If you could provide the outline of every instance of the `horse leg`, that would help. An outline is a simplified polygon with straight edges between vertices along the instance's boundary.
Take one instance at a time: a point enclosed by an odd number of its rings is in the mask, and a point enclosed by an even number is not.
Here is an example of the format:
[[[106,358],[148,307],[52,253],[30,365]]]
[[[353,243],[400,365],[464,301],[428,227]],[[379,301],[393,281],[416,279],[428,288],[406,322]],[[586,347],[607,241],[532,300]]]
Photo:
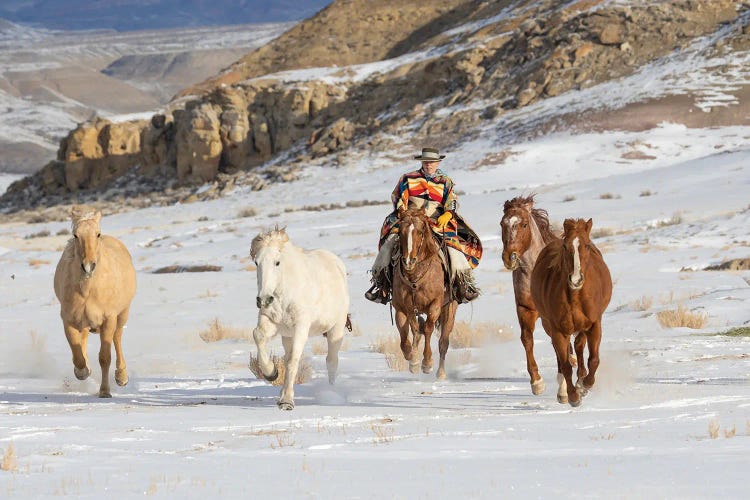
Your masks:
[[[443,380],[446,378],[445,365],[445,360],[449,345],[449,339],[454,325],[456,310],[458,305],[456,301],[452,301],[442,308],[439,321],[441,326],[441,333],[439,341],[439,346],[440,360],[437,375],[438,379]]]
[[[533,395],[538,395],[543,393],[545,389],[545,384],[543,379],[539,373],[537,364],[534,357],[533,348],[534,341],[533,336],[536,321],[538,317],[538,312],[522,305],[517,305],[517,314],[521,330],[521,340],[525,350],[527,365],[527,370],[530,376],[530,382]]]
[[[602,334],[601,325],[601,320],[595,322],[586,334],[588,341],[589,354],[588,365],[589,373],[583,380],[583,387],[587,390],[594,386],[595,380],[595,374],[599,365],[599,348]]]
[[[120,386],[125,386],[128,382],[129,379],[121,343],[122,339],[123,329],[128,319],[129,313],[129,308],[128,308],[118,316],[116,329],[114,333],[114,344],[116,356],[116,362],[115,381]]]
[[[425,343],[423,354],[422,367],[422,372],[426,374],[432,373],[433,363],[431,345],[431,336],[435,329],[436,322],[439,317],[441,307],[439,301],[435,301],[430,307],[427,313],[427,318],[424,324],[422,332],[424,337]]]
[[[575,342],[574,342],[577,359],[581,359],[581,362],[577,364],[577,378],[576,387],[583,397],[587,394],[587,390],[583,386],[582,380],[588,374],[583,362],[583,351],[586,344],[587,337],[585,332],[579,332],[575,338]]]
[[[559,366],[562,373],[557,375],[560,383],[560,390],[558,393],[558,401],[564,382],[567,392],[568,400],[571,406],[576,407],[581,404],[581,397],[572,381],[572,367],[569,358],[569,354],[570,338],[559,332],[555,332],[552,336],[552,341],[556,352],[558,356]],[[561,374],[564,379],[561,381]]]
[[[326,336],[327,340],[327,355],[326,360],[329,382],[332,386],[335,382],[339,359],[338,355],[344,336],[344,324],[338,324],[328,331]]]
[[[87,328],[82,331],[66,324],[64,326],[66,337],[71,349],[74,367],[74,374],[78,380],[83,380],[87,379],[91,372],[86,355],[86,341],[88,332]]]
[[[400,347],[404,356],[407,361],[411,361],[413,356],[412,347],[409,337],[410,326],[408,316],[403,312],[398,310],[396,311],[395,320],[396,326],[400,335]]]
[[[259,313],[258,324],[253,332],[253,337],[256,344],[259,365],[262,375],[269,381],[274,381],[278,376],[278,372],[270,358],[267,351],[267,341],[277,333],[276,325],[271,322],[269,318]]]
[[[109,372],[111,360],[112,345],[117,324],[117,318],[105,318],[105,320],[100,332],[100,343],[99,360],[102,376],[99,393],[99,398],[111,398],[109,379]]]
[[[309,322],[305,321],[301,321],[295,326],[291,343],[291,352],[285,352],[286,366],[286,373],[283,387],[280,394],[280,398],[277,404],[280,410],[292,410],[294,407],[294,384],[298,372],[299,364],[303,350],[309,334]]]
[[[416,315],[409,316],[409,323],[412,336],[412,357],[409,361],[409,369],[411,373],[416,374],[419,372],[420,361],[418,358],[419,346],[422,338],[421,331],[423,329],[424,319]]]

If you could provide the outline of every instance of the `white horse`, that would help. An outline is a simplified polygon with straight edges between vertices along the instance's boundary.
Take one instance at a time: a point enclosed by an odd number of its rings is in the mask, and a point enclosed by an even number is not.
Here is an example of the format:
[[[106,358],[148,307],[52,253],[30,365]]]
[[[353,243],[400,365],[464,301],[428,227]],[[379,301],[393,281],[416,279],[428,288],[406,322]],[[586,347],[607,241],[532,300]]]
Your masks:
[[[329,381],[334,384],[338,363],[338,354],[344,335],[344,329],[351,327],[348,315],[349,297],[345,266],[337,256],[326,250],[305,250],[293,245],[284,229],[277,228],[257,235],[251,242],[251,255],[257,267],[258,294],[255,302],[259,310],[257,326],[252,333],[257,347],[259,364],[264,377],[271,382],[278,377],[278,373],[267,352],[267,342],[277,334],[281,334],[285,355],[286,375],[278,403],[279,409],[290,410],[294,408],[294,382],[305,343],[310,335],[326,335],[328,350],[326,359]]]

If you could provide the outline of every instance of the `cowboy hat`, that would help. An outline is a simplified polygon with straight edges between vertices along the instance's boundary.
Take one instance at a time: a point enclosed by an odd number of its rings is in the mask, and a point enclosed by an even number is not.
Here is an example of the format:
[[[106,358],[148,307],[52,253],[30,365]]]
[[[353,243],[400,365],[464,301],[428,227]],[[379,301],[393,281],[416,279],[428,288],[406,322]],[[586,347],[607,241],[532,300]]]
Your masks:
[[[414,156],[414,159],[424,161],[441,161],[446,156],[439,154],[439,149],[429,148],[422,148],[422,151],[420,155]]]

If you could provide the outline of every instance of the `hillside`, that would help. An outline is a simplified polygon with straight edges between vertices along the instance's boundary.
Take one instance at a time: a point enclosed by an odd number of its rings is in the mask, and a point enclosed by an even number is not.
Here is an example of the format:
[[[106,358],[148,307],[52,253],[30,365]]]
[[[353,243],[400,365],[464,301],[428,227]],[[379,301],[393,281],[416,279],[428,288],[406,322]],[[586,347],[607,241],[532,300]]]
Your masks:
[[[437,143],[448,149],[473,138],[488,127],[495,127],[498,147],[553,130],[644,129],[666,120],[693,126],[746,124],[745,82],[748,55],[747,2],[735,0],[655,2],[576,1],[563,4],[551,1],[427,2],[340,0],[251,54],[215,79],[190,89],[150,120],[118,124],[100,120],[80,125],[62,143],[57,159],[36,176],[14,184],[0,202],[4,210],[61,203],[70,197],[132,203],[134,193],[156,193],[147,199],[161,203],[216,196],[239,183],[260,189],[268,182],[293,179],[311,162],[341,163],[366,151],[397,152],[404,144]],[[630,77],[629,92],[613,91],[606,98],[590,99],[591,91],[606,95],[609,88],[619,88]],[[204,182],[214,183],[212,189],[195,191]]]

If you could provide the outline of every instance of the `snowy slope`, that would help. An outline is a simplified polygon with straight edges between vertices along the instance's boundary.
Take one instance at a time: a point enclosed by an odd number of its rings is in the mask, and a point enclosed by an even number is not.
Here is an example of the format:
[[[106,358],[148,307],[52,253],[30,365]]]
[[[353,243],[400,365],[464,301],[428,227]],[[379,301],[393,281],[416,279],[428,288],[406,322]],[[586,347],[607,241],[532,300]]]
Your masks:
[[[461,306],[458,319],[476,324],[487,321],[513,333],[483,348],[451,349],[448,360],[449,380],[389,370],[383,356],[368,349],[379,335],[396,336],[387,309],[362,299],[385,205],[319,212],[297,210],[303,205],[387,198],[399,174],[413,167],[408,148],[398,154],[404,161],[368,156],[339,168],[311,166],[305,179],[206,203],[151,209],[105,217],[103,231],[121,237],[133,254],[140,284],[123,344],[132,380],[126,388],[113,387],[113,400],[97,400],[98,368],[87,382],[75,381],[50,282],[65,235],[24,239],[46,228],[54,235],[67,224],[1,225],[0,333],[4,346],[0,366],[0,450],[13,446],[19,470],[0,474],[0,491],[10,497],[70,495],[94,499],[102,495],[179,497],[270,495],[348,498],[403,497],[524,497],[574,496],[740,498],[746,494],[745,467],[750,444],[750,338],[713,335],[749,322],[750,273],[679,270],[748,255],[749,127],[694,131],[667,124],[643,133],[558,134],[511,146],[513,154],[501,165],[481,161],[505,146],[483,138],[449,154],[444,164],[461,193],[461,211],[482,237],[487,251],[476,275],[485,293],[472,307]],[[555,402],[555,356],[541,326],[536,333],[536,355],[548,389],[541,397],[530,393],[514,310],[511,277],[499,261],[499,216],[503,200],[532,190],[557,223],[569,216],[594,217],[594,230],[608,228],[609,236],[597,238],[616,282],[613,299],[605,318],[602,361],[596,386],[578,410]],[[314,380],[297,388],[297,408],[284,414],[274,407],[278,389],[255,379],[245,365],[255,346],[247,339],[204,344],[197,335],[216,316],[229,325],[252,328],[256,319],[254,272],[246,270],[249,241],[260,229],[281,223],[299,246],[328,248],[343,258],[349,271],[353,320],[363,335],[349,338],[336,387],[325,382],[324,356],[312,354]],[[707,313],[708,325],[700,330],[661,328],[654,313],[680,305]],[[221,273],[154,275],[148,271],[167,264],[215,263],[224,267]],[[622,154],[640,148],[654,159],[626,160]],[[651,307],[640,311],[631,304],[644,296],[654,299]],[[252,206],[259,216],[240,219],[239,210]],[[94,338],[88,347],[93,360],[99,343]],[[679,224],[659,226],[677,213]],[[721,427],[717,439],[708,437],[713,425]]]

